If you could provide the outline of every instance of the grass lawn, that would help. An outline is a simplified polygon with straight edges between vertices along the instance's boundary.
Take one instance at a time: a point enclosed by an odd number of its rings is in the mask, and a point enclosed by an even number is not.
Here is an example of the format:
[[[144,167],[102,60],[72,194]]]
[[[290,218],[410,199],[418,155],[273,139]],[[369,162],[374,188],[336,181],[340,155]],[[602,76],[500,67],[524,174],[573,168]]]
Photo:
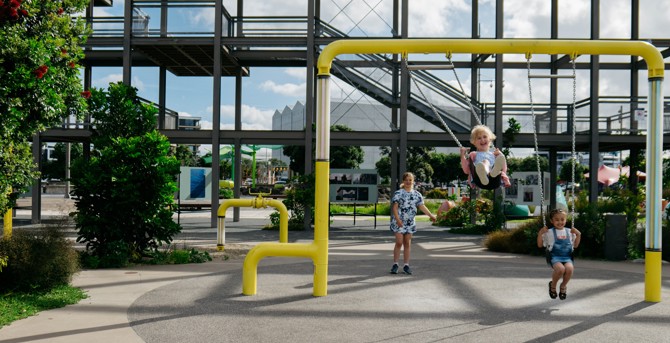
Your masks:
[[[87,298],[86,293],[81,289],[69,286],[59,286],[49,291],[38,293],[14,293],[4,294],[0,299],[0,327],[7,325],[17,320],[28,317],[45,310],[63,307],[70,304],[76,304],[81,300]]]

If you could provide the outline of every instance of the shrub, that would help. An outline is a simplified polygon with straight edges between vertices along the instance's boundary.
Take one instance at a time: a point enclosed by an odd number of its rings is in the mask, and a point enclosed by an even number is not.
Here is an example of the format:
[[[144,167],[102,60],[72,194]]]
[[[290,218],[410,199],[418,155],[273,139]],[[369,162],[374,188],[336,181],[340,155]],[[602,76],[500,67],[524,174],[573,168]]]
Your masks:
[[[179,233],[181,228],[172,218],[173,212],[171,208],[177,188],[176,176],[179,172],[179,161],[170,154],[170,144],[167,138],[156,130],[156,109],[140,102],[135,88],[119,83],[111,83],[107,91],[93,89],[89,102],[90,115],[97,124],[91,138],[95,149],[89,158],[80,158],[72,164],[71,173],[72,193],[77,209],[73,214],[78,232],[77,241],[86,244],[87,253],[98,257],[97,262],[100,267],[120,267],[150,251],[154,251],[165,243],[171,243],[173,236]]]
[[[234,198],[234,194],[233,190],[226,188],[220,188],[219,190],[220,194],[220,198],[225,199],[230,199]]]
[[[541,251],[541,250],[537,248],[537,233],[542,226],[541,218],[537,218],[527,222],[512,230],[500,230],[489,233],[486,237],[484,243],[487,248],[492,251],[535,255]]]
[[[455,196],[449,196],[448,191],[448,189],[434,188],[426,192],[425,197],[425,198],[434,199],[444,199],[455,200]]]
[[[437,217],[436,224],[440,226],[457,227],[463,227],[469,222],[470,218],[471,209],[468,207],[472,207],[473,202],[463,202],[445,212],[439,213]]]
[[[77,254],[71,244],[66,238],[62,227],[51,226],[33,230],[16,230],[10,239],[4,239],[0,241],[0,256],[7,256],[7,265],[0,273],[0,291],[6,292],[11,291],[22,292],[47,290],[60,285],[66,285],[71,281],[72,275],[79,270]]]

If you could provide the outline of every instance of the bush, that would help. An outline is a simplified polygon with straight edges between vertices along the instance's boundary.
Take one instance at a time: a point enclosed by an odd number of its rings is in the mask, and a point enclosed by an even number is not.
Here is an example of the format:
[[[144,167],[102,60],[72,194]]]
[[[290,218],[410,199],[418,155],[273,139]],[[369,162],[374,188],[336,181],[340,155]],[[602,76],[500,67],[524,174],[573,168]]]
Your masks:
[[[220,188],[219,190],[219,194],[220,194],[219,198],[226,199],[230,199],[234,198],[234,194],[233,190],[226,188]]]
[[[448,191],[448,189],[434,188],[429,191],[427,191],[424,197],[430,199],[444,199],[455,200],[455,196],[449,196]]]
[[[16,230],[10,239],[0,240],[0,256],[7,256],[7,265],[0,273],[0,292],[23,292],[48,290],[57,286],[69,284],[73,274],[79,270],[77,254],[71,244],[66,238],[62,227],[52,226],[34,230]]]
[[[500,230],[489,233],[486,237],[484,243],[487,248],[492,251],[525,254],[529,254],[533,255],[538,254],[542,250],[537,248],[537,233],[542,226],[541,218],[537,218],[527,222],[512,230]]]
[[[466,201],[468,202],[463,202],[445,212],[439,213],[437,217],[436,224],[440,226],[457,227],[462,227],[469,223],[470,219],[470,214],[472,210],[470,207],[473,207],[474,202]]]

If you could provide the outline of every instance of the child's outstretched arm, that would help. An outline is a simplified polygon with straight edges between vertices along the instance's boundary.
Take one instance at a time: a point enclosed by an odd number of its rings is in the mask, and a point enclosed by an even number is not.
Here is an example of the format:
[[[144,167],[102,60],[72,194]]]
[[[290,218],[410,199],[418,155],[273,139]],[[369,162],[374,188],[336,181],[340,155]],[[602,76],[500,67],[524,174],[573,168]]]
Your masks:
[[[538,231],[537,240],[537,244],[538,248],[542,248],[544,246],[543,241],[543,235],[548,231],[548,227],[544,226]]]
[[[423,213],[429,216],[431,221],[434,222],[436,221],[436,218],[424,204],[422,204],[418,206],[418,207]]]
[[[575,235],[575,239],[573,244],[573,248],[577,248],[579,246],[581,239],[581,232],[575,228],[572,228],[570,233]]]

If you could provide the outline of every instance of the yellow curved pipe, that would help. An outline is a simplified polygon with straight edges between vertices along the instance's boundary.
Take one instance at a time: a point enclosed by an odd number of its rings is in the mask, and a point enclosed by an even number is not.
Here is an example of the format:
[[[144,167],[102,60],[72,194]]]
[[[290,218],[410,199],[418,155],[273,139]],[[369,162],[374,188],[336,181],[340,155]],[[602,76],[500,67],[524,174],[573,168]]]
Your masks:
[[[265,242],[259,244],[250,250],[246,256],[243,265],[243,295],[255,295],[257,291],[257,267],[261,259],[271,256],[292,257],[304,257],[311,258],[315,265],[318,258],[317,253],[318,247],[313,243],[279,243]]]
[[[286,207],[281,201],[273,199],[267,199],[260,196],[252,199],[230,199],[224,200],[217,210],[218,221],[217,230],[217,250],[221,251],[224,250],[225,242],[225,217],[227,209],[231,207],[242,207],[263,208],[272,207],[276,209],[280,212],[280,219],[279,228],[280,234],[279,241],[284,243],[288,242],[288,212]]]
[[[478,39],[474,40],[454,39],[375,39],[371,40],[341,40],[331,43],[323,49],[319,57],[317,65],[319,75],[326,75],[330,73],[332,61],[339,54],[360,54],[383,53],[399,54],[418,53],[461,53],[484,54],[508,54],[512,53],[523,54],[568,54],[576,56],[581,55],[630,55],[642,57],[647,63],[650,79],[664,77],[664,65],[662,56],[652,44],[640,41],[584,40],[533,40],[511,39]]]

